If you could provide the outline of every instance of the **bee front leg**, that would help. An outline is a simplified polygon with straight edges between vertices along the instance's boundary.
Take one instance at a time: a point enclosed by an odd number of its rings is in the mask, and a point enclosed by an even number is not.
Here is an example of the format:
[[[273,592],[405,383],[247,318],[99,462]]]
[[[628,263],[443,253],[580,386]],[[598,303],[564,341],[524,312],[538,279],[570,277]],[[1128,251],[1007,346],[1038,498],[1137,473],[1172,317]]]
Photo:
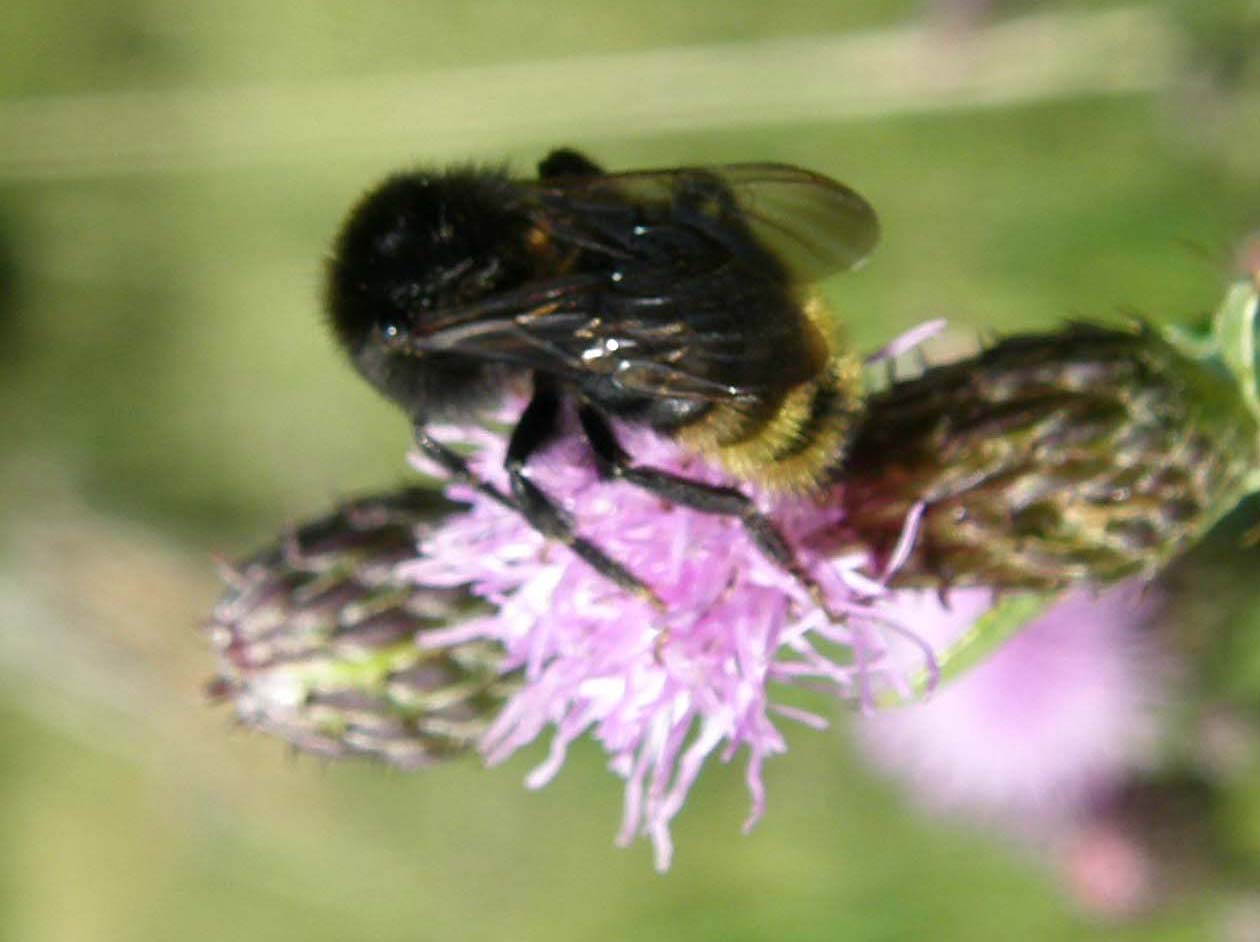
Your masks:
[[[640,579],[589,541],[576,534],[573,520],[540,488],[528,476],[526,465],[529,458],[554,438],[559,428],[561,397],[553,385],[538,380],[533,397],[521,416],[510,438],[505,463],[515,504],[528,523],[546,537],[562,543],[603,576],[660,611],[666,610],[665,602]]]
[[[453,479],[470,486],[504,506],[515,510],[519,509],[510,497],[504,494],[496,487],[480,478],[471,468],[462,456],[430,435],[422,425],[417,424],[413,430],[417,447],[424,456],[438,465]]]
[[[748,536],[762,553],[792,576],[808,593],[816,605],[833,621],[842,620],[832,609],[823,589],[801,564],[791,546],[770,518],[761,512],[751,498],[736,488],[712,485],[658,469],[634,465],[628,453],[620,445],[604,414],[585,404],[578,412],[581,424],[603,473],[608,476],[634,484],[675,504],[706,513],[732,517],[739,520]]]

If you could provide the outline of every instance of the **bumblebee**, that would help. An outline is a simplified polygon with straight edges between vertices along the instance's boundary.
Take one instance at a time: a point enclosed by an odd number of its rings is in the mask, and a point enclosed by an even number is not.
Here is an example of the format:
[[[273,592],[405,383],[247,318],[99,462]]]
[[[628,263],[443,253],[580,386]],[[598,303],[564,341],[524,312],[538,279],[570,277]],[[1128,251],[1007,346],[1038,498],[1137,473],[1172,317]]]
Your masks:
[[[738,487],[716,487],[636,463],[619,443],[611,421],[638,423],[725,469],[735,478],[782,491],[807,492],[819,486],[849,438],[860,410],[860,360],[836,344],[829,315],[811,283],[864,262],[879,238],[878,216],[860,195],[838,182],[794,166],[766,163],[608,174],[575,150],[557,150],[540,162],[537,180],[515,180],[503,172],[468,168],[404,173],[385,180],[353,209],[335,241],[327,276],[327,311],[332,330],[360,374],[411,417],[419,450],[450,473],[517,510],[544,536],[561,541],[612,581],[661,607],[654,593],[622,565],[574,533],[572,520],[528,477],[527,461],[559,434],[563,410],[573,406],[601,473],[642,486],[679,505],[739,518],[760,548],[821,596],[776,528]],[[532,381],[532,396],[510,435],[506,457],[510,495],[476,478],[462,457],[427,432],[430,421],[466,419],[523,374]]]

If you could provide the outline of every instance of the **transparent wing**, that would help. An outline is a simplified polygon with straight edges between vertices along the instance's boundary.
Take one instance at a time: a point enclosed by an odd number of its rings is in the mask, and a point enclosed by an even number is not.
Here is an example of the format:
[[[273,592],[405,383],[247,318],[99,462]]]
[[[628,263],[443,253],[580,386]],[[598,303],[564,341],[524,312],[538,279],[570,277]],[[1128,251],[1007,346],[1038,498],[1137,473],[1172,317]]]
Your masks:
[[[551,236],[584,252],[570,273],[542,279],[428,321],[424,338],[409,340],[428,350],[448,350],[517,363],[579,380],[605,377],[623,388],[649,395],[725,401],[757,397],[768,390],[804,381],[825,367],[827,352],[784,281],[808,282],[860,265],[878,241],[878,219],[868,203],[848,187],[808,171],[776,163],[548,178],[530,185],[541,222]],[[755,276],[757,266],[769,277]]]
[[[552,179],[536,185],[546,207],[558,216],[589,224],[612,254],[630,249],[629,234],[616,228],[630,225],[629,207],[638,205],[668,210],[670,224],[722,236],[746,230],[798,281],[810,282],[861,266],[878,244],[880,232],[878,217],[871,205],[853,189],[819,174],[785,164],[757,163]]]

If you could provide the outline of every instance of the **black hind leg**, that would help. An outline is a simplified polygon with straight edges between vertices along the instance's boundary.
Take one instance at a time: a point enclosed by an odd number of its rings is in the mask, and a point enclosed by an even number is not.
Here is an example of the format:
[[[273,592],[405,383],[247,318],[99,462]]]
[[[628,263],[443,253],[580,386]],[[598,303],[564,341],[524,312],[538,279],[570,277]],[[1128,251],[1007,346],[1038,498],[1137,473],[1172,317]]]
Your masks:
[[[528,478],[525,466],[529,458],[554,438],[559,426],[561,399],[559,392],[550,384],[541,381],[536,384],[535,394],[521,416],[510,438],[505,464],[509,476],[514,504],[529,524],[548,538],[561,542],[604,577],[659,610],[665,610],[665,604],[644,582],[593,544],[575,534],[573,520],[541,489]]]
[[[711,485],[657,469],[633,465],[628,453],[620,446],[610,425],[602,414],[589,406],[582,406],[579,415],[584,430],[603,472],[609,476],[632,483],[673,503],[705,513],[734,517],[740,521],[749,537],[763,554],[782,568],[807,590],[816,605],[834,621],[841,619],[833,612],[822,588],[801,565],[791,547],[772,521],[760,511],[751,499],[736,488]]]

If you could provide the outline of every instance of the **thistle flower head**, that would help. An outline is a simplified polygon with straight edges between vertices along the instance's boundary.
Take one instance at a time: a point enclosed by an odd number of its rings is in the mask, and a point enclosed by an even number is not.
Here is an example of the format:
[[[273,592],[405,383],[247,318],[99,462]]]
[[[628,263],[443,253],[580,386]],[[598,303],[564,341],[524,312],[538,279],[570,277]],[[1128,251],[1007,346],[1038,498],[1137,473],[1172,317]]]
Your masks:
[[[207,631],[220,656],[220,673],[210,686],[212,694],[231,700],[242,722],[287,740],[299,749],[328,756],[365,755],[405,768],[415,768],[470,750],[506,696],[511,683],[501,677],[502,650],[487,642],[471,642],[434,651],[416,643],[437,626],[466,615],[476,602],[464,587],[431,588],[397,579],[394,567],[416,557],[416,524],[439,514],[442,502],[428,491],[409,490],[353,502],[326,517],[295,530],[280,543],[227,570],[229,588],[215,608]]]
[[[842,513],[835,498],[768,506],[787,537],[803,551],[801,561],[848,617],[845,624],[830,624],[794,579],[763,556],[735,520],[678,507],[627,483],[600,481],[580,437],[573,434],[531,464],[532,477],[574,516],[580,533],[645,580],[668,606],[664,616],[618,589],[566,549],[539,536],[518,514],[466,487],[452,486],[449,495],[469,503],[469,510],[423,532],[427,556],[401,568],[405,575],[423,585],[467,586],[493,610],[428,638],[430,644],[498,643],[507,651],[506,668],[521,670],[523,682],[480,744],[491,764],[550,730],[550,757],[528,777],[530,786],[541,786],[557,773],[573,740],[590,733],[609,752],[612,769],[626,781],[622,844],[643,833],[654,843],[658,868],[667,868],[671,855],[669,827],[709,755],[729,760],[741,749],[747,752],[747,782],[752,795],[751,825],[764,810],[763,762],[786,748],[775,715],[822,725],[822,717],[773,705],[769,689],[776,684],[817,685],[870,704],[878,687],[900,681],[883,660],[888,633],[876,598],[880,586],[858,574],[865,556],[837,561],[809,552],[809,534],[837,525]],[[638,462],[713,483],[732,483],[657,437],[624,429],[621,434]],[[473,461],[479,473],[502,486],[503,438],[477,428],[438,429],[439,437],[476,442],[481,448]]]
[[[670,826],[709,757],[745,756],[752,825],[765,810],[764,761],[786,749],[778,718],[824,726],[824,716],[774,702],[780,685],[818,689],[871,708],[933,686],[937,656],[969,636],[973,655],[1006,634],[972,628],[999,589],[1052,588],[1150,574],[1259,483],[1260,411],[1252,347],[1218,341],[1237,318],[1219,319],[1213,344],[1174,334],[1077,326],[1056,334],[1014,338],[968,361],[937,369],[873,396],[853,456],[827,491],[795,499],[750,491],[841,619],[833,622],[796,577],[763,556],[738,519],[679,507],[625,481],[600,479],[582,435],[573,427],[530,463],[528,475],[572,516],[577,532],[650,586],[665,613],[617,587],[561,543],[543,538],[516,510],[475,487],[452,483],[445,492],[464,508],[435,521],[402,495],[340,512],[240,567],[211,627],[224,664],[218,685],[248,722],[328,754],[366,754],[414,767],[476,746],[493,765],[540,737],[549,736],[550,753],[526,781],[539,788],[557,774],[573,741],[588,735],[602,745],[626,788],[620,843],[648,836],[660,870],[671,864]],[[1077,597],[1028,628],[980,669],[989,686],[967,684],[878,722],[886,763],[908,767],[975,771],[964,791],[982,803],[1031,806],[1046,795],[1088,795],[1117,768],[1116,742],[1139,743],[1144,688],[1107,643],[1122,604]],[[660,437],[625,427],[617,432],[637,463],[717,485],[741,486]],[[504,492],[507,436],[495,426],[428,426],[440,441],[471,444],[474,473]],[[983,587],[948,592],[950,606],[910,585]],[[519,418],[521,402],[507,402],[500,421]],[[1240,319],[1255,325],[1255,289]],[[1020,754],[1022,779],[1002,763]],[[931,737],[915,740],[915,713]]]
[[[1012,337],[972,358],[931,370],[869,398],[867,417],[843,471],[849,523],[862,541],[888,555],[899,539],[907,515],[920,510],[915,541],[898,572],[898,583],[1049,589],[1084,582],[1104,584],[1132,575],[1151,574],[1202,534],[1253,486],[1260,449],[1260,412],[1254,411],[1254,355],[1249,359],[1250,385],[1219,355],[1199,355],[1149,327],[1114,329],[1078,324],[1055,333]]]

